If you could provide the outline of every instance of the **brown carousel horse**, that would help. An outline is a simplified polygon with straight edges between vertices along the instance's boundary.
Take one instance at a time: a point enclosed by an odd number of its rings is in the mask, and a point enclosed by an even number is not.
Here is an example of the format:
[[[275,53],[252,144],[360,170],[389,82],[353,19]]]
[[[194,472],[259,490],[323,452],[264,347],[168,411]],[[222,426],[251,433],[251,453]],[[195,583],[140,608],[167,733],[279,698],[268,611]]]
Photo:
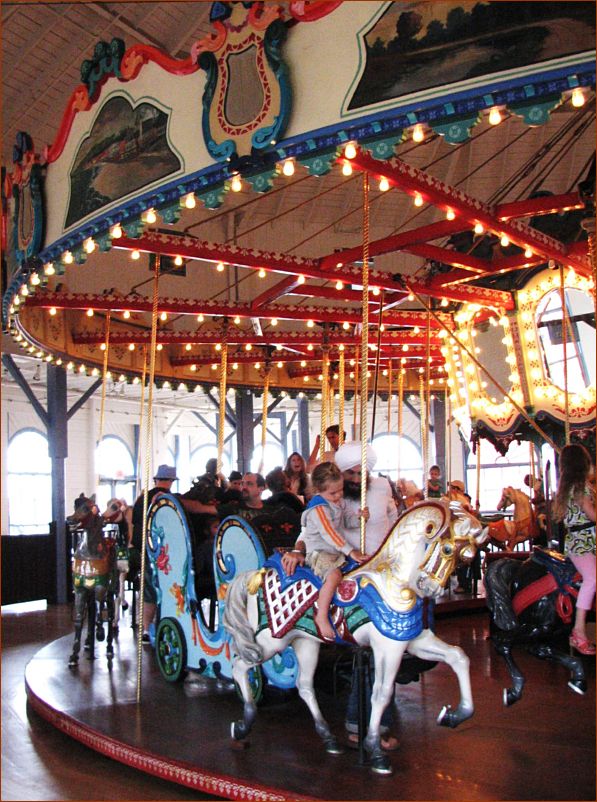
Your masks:
[[[498,511],[504,510],[514,504],[514,515],[511,521],[504,519],[483,521],[488,525],[488,540],[501,550],[512,550],[519,543],[536,540],[541,533],[537,517],[527,494],[510,486],[503,489],[502,496],[497,506]]]
[[[116,539],[113,526],[105,527],[108,531],[104,532],[104,518],[98,511],[94,501],[82,494],[75,501],[75,510],[70,519],[71,525],[75,525],[76,542],[73,555],[73,585],[75,596],[75,636],[72,652],[69,659],[69,667],[76,667],[78,663],[83,623],[87,616],[87,638],[85,647],[88,651],[88,659],[94,659],[95,640],[102,641],[105,636],[101,614],[101,605],[105,602],[107,610],[108,629],[106,650],[109,668],[111,667],[114,654],[113,643],[114,597],[116,586]]]
[[[132,531],[132,507],[123,499],[113,498],[108,501],[107,507],[102,516],[106,523],[118,525],[118,531],[116,535],[116,556],[117,584],[116,593],[114,599],[114,635],[117,636],[121,611],[127,611],[128,605],[125,595],[125,582],[130,569],[129,554],[129,548]]]

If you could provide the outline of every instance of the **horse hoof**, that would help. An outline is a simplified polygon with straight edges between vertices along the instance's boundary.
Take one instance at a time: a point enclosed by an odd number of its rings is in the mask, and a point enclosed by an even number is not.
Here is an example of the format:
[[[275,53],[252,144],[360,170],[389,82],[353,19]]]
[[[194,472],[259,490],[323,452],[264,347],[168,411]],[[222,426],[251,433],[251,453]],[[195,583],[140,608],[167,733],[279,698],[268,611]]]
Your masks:
[[[96,641],[101,642],[105,639],[105,635],[104,630],[102,626],[98,626],[96,632]]]
[[[231,736],[233,740],[238,741],[242,740],[248,736],[249,729],[244,722],[235,721],[231,725]]]
[[[129,606],[128,602],[124,601],[121,605],[123,611],[124,611],[128,610]]]
[[[78,666],[78,656],[71,656],[68,663],[69,668],[73,668]]]
[[[324,741],[325,750],[327,754],[334,755],[339,755],[344,754],[345,751],[343,747],[340,746],[335,738],[331,738]]]
[[[457,727],[460,722],[457,718],[454,711],[451,709],[450,705],[445,705],[440,712],[437,719],[437,724],[448,727],[453,728]]]
[[[389,775],[393,774],[393,770],[390,764],[390,762],[386,755],[382,754],[381,755],[377,755],[373,758],[371,758],[371,763],[370,767],[372,772],[382,775]]]
[[[581,695],[584,695],[586,691],[586,682],[583,682],[576,684],[572,681],[569,681],[567,684],[573,691]]]
[[[517,702],[520,697],[510,689],[504,688],[503,693],[503,704],[506,706],[510,706]]]

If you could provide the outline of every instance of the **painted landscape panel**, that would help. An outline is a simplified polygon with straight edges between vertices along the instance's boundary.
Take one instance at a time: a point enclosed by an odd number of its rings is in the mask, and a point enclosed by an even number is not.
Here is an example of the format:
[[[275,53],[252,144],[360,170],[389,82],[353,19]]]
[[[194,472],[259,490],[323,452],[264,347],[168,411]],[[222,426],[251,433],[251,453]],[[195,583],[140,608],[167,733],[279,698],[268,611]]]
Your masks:
[[[481,2],[475,3],[423,2],[394,2],[365,36],[366,62],[364,72],[347,108],[353,109],[481,76],[494,76],[503,71],[543,62],[572,54],[593,51],[595,47],[595,4],[591,2]]]
[[[115,97],[108,100],[100,111],[90,133],[78,150],[70,176],[71,191],[65,229],[107,204],[117,200],[180,169],[181,161],[170,148],[167,138],[168,114],[146,101],[133,108],[127,98]]]

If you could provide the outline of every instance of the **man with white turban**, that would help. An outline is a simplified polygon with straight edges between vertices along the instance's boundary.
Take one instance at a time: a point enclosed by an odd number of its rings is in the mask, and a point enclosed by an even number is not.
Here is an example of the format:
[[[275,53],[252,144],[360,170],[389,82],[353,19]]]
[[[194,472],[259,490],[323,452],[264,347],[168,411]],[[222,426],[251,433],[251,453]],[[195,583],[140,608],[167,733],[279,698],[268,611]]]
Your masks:
[[[366,445],[367,483],[366,506],[369,512],[365,533],[365,553],[370,554],[376,552],[397,519],[398,513],[388,480],[382,477],[372,477],[371,472],[377,461],[377,456],[372,446]],[[360,504],[361,470],[361,444],[357,442],[346,442],[336,451],[335,462],[344,475],[344,497],[340,504],[344,509],[345,531],[347,540],[357,549],[360,543],[360,520],[358,516]]]

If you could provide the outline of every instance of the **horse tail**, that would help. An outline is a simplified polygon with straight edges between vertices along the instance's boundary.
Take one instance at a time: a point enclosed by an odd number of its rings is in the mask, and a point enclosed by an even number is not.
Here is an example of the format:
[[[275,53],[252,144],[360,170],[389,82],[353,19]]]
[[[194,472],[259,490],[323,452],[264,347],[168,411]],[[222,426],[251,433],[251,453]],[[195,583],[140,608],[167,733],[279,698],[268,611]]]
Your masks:
[[[486,589],[486,602],[496,626],[503,630],[513,630],[519,625],[512,606],[511,593],[511,583],[514,576],[518,571],[521,565],[520,561],[504,558],[491,563],[488,567],[485,575],[484,582]]]
[[[262,661],[263,654],[255,639],[255,633],[249,621],[247,613],[247,606],[249,594],[249,584],[255,575],[254,570],[242,573],[232,581],[227,591],[223,619],[223,626],[231,636],[235,652],[244,662],[251,666],[259,665]]]

